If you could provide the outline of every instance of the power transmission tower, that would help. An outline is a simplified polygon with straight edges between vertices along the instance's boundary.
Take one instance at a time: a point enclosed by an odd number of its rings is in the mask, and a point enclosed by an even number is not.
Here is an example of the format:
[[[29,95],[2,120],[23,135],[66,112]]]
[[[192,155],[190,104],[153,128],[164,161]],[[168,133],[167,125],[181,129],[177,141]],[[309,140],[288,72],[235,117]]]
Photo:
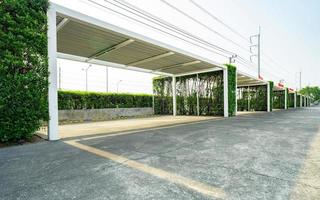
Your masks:
[[[250,41],[252,45],[250,47],[250,51],[252,54],[252,48],[255,47],[257,48],[257,54],[254,54],[250,56],[251,63],[252,61],[252,57],[257,57],[258,61],[258,78],[262,78],[261,75],[261,28],[259,25],[259,33],[255,35],[251,36],[250,37]],[[253,42],[253,38],[257,38],[256,44],[252,44]]]

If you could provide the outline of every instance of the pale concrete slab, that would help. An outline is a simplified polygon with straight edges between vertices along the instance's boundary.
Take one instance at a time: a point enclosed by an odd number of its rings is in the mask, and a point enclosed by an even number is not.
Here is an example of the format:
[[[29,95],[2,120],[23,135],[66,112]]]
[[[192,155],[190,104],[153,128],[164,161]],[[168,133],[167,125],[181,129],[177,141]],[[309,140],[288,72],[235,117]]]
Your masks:
[[[61,138],[69,138],[93,136],[103,134],[107,134],[144,129],[149,129],[159,127],[170,126],[174,125],[191,123],[196,122],[202,121],[222,119],[222,117],[206,116],[157,116],[153,117],[128,119],[115,120],[98,122],[79,123],[77,124],[59,125],[59,134]],[[38,132],[40,136],[45,137],[46,139],[47,134],[46,129],[43,129]]]

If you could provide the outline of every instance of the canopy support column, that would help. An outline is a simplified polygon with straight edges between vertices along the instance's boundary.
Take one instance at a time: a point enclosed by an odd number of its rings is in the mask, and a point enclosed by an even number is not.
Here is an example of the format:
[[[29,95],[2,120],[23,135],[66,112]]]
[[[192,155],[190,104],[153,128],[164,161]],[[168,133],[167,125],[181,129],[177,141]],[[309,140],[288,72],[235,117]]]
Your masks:
[[[173,116],[176,116],[177,115],[177,111],[176,98],[176,77],[174,76],[172,76],[172,88],[173,104]]]
[[[295,91],[294,96],[294,108],[298,107],[297,106],[297,93]]]
[[[286,88],[285,91],[285,96],[284,100],[285,98],[284,109],[288,109],[288,104],[287,106],[288,98],[288,93]]]
[[[197,73],[197,88],[196,93],[197,91],[196,95],[197,101],[197,115],[199,116],[200,115],[200,111],[199,98],[199,92],[200,88],[199,77]]]
[[[270,83],[267,83],[267,112],[270,112],[271,111],[270,98]]]
[[[49,78],[48,95],[49,113],[48,134],[48,138],[50,141],[57,140],[59,139],[58,130],[58,105],[57,82],[57,36],[56,31],[57,33],[56,24],[56,11],[55,7],[51,4],[49,7],[47,14],[48,20],[48,29],[47,33],[48,39],[48,58]]]
[[[228,117],[229,116],[228,105],[228,69],[223,69],[223,84],[224,82],[223,86],[224,88],[223,87],[224,91],[223,89],[224,93],[224,117]]]

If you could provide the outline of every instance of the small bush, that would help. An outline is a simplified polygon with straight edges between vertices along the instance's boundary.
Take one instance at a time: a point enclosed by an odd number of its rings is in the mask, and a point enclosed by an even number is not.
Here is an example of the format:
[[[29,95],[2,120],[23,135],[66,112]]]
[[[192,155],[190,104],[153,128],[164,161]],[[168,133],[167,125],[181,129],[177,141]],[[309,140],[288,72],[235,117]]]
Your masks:
[[[138,94],[116,93],[109,93],[93,92],[71,91],[58,91],[58,106],[59,110],[82,109],[91,109],[114,108],[123,108],[146,107],[152,107],[152,95],[144,94]]]

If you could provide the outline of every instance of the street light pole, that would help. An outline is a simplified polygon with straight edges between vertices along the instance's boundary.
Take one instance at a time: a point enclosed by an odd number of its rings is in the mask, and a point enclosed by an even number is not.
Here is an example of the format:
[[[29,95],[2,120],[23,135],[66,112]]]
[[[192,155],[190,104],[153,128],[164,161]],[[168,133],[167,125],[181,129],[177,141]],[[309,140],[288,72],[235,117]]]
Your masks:
[[[117,92],[118,94],[119,85],[122,81],[123,80],[119,80],[117,83]]]
[[[91,63],[87,68],[83,68],[81,69],[85,71],[86,79],[86,91],[88,91],[88,71],[90,67],[92,67]]]

